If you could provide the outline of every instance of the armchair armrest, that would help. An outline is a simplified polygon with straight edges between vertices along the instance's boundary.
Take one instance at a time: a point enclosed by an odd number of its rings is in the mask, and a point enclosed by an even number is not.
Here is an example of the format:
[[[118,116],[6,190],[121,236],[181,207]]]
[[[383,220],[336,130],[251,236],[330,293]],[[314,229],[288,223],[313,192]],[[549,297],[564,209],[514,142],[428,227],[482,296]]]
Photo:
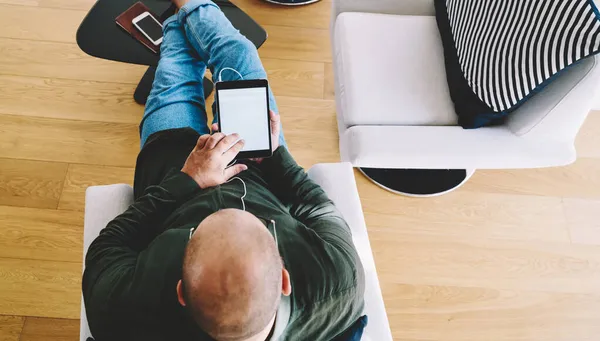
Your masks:
[[[550,167],[567,165],[575,161],[576,155],[573,140],[559,140],[547,137],[521,136],[516,135],[505,126],[498,126],[467,130],[457,126],[374,126],[353,126],[345,130],[340,136],[340,152],[342,161],[350,162],[356,167],[423,169],[510,169]]]
[[[433,0],[333,0],[332,17],[332,23],[334,22],[338,15],[344,12],[357,12],[376,13],[402,15],[431,16],[435,15]]]
[[[83,254],[85,267],[85,256],[90,245],[99,234],[101,230],[105,228],[110,221],[123,212],[133,203],[133,188],[125,184],[116,184],[118,185],[96,186],[89,187],[86,191],[85,204],[84,229],[84,250]],[[84,302],[82,296],[81,305],[80,336],[80,341],[90,340],[92,335],[89,329]]]

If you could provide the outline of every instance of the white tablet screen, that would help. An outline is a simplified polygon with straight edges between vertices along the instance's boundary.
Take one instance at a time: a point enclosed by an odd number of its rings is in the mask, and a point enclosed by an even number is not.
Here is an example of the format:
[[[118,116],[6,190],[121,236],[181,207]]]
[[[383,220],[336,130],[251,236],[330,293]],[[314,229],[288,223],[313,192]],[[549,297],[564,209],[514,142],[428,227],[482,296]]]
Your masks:
[[[247,88],[245,89],[235,89],[219,90],[218,99],[220,126],[220,131],[227,135],[234,133],[238,133],[245,142],[243,151],[269,150],[269,121],[267,101],[267,88]]]

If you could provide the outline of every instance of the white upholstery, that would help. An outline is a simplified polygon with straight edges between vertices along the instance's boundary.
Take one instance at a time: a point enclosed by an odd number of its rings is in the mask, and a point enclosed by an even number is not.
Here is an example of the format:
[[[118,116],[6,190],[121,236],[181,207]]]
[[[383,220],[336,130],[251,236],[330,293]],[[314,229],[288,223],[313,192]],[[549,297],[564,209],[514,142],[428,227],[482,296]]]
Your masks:
[[[600,94],[598,94],[595,99],[593,107],[593,110],[600,110]]]
[[[573,141],[592,106],[600,83],[600,75],[597,58],[588,58],[562,71],[555,81],[546,86],[544,90],[524,103],[515,113],[509,116],[506,124],[517,136],[531,136],[536,135],[540,139],[562,139],[566,141]]]
[[[403,15],[433,16],[435,13],[433,5],[433,0],[335,0],[333,3],[332,15],[335,19],[340,13],[349,12],[377,13]]]
[[[459,126],[446,127],[406,126],[354,126],[344,131],[340,137],[341,153],[342,159],[356,166],[378,168],[439,169],[464,169],[476,168],[480,169],[529,168],[564,165],[571,163],[575,160],[575,150],[573,144],[560,141],[528,139],[518,137],[504,126],[465,131]]]
[[[592,57],[564,71],[540,93],[532,98],[511,115],[503,126],[466,131],[457,125],[457,118],[449,97],[441,42],[434,16],[433,2],[429,0],[333,0],[332,41],[338,125],[342,161],[348,161],[357,167],[431,169],[535,168],[565,165],[577,159],[573,141],[599,93],[600,77],[599,56]]]
[[[365,222],[351,163],[336,163],[334,164],[319,164],[312,167],[308,172],[309,177],[321,186],[341,212],[352,230],[353,240],[364,267],[366,276],[365,305],[364,314],[368,315],[368,324],[363,335],[362,341],[391,341],[392,337],[376,270]]]
[[[342,13],[336,22],[336,63],[342,70],[352,70],[340,74],[340,85],[338,95],[342,110],[343,120],[346,127],[361,125],[457,125],[457,119],[447,85],[442,44],[435,17],[429,16],[402,16],[383,14],[359,13]]]
[[[126,210],[133,201],[133,190],[131,186],[124,184],[115,184],[117,185],[97,186],[90,187],[86,190],[84,224],[84,268],[85,266],[85,256],[90,245],[104,227],[114,218]],[[84,341],[91,336],[88,326],[84,303],[82,297],[81,310],[80,335],[80,340]]]
[[[375,266],[353,172],[352,166],[348,163],[340,163],[338,164],[319,164],[310,169],[308,174],[316,183],[320,184],[341,211],[352,230],[354,242],[360,256],[365,269],[366,278],[365,313],[369,319],[362,341],[385,341],[392,340],[391,333],[380,288]],[[107,224],[111,220],[126,209],[133,201],[133,190],[129,185],[90,186],[86,192],[86,201],[84,231],[84,256],[91,242]],[[84,341],[90,336],[84,307],[82,302],[80,341]]]

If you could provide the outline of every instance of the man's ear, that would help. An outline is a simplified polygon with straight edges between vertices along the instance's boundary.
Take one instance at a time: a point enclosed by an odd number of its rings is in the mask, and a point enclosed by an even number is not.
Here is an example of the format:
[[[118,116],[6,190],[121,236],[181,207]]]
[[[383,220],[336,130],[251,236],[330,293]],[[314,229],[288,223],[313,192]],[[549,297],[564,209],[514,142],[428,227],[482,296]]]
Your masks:
[[[178,300],[181,305],[181,306],[185,307],[186,305],[183,292],[183,285],[182,280],[179,280],[176,287]]]
[[[288,271],[284,268],[282,268],[282,293],[285,297],[290,295],[292,290],[290,276]]]

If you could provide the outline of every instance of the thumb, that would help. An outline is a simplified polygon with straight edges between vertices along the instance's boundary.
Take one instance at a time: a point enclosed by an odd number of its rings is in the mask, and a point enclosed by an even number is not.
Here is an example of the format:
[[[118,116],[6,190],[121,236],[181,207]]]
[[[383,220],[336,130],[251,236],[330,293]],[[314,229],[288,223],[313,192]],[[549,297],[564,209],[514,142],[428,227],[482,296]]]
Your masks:
[[[219,125],[217,123],[213,123],[211,126],[211,129],[213,133],[216,132],[220,131],[219,130]]]
[[[224,170],[224,174],[226,179],[226,181],[237,175],[243,171],[247,170],[248,168],[246,165],[242,164],[237,164],[227,168]]]

